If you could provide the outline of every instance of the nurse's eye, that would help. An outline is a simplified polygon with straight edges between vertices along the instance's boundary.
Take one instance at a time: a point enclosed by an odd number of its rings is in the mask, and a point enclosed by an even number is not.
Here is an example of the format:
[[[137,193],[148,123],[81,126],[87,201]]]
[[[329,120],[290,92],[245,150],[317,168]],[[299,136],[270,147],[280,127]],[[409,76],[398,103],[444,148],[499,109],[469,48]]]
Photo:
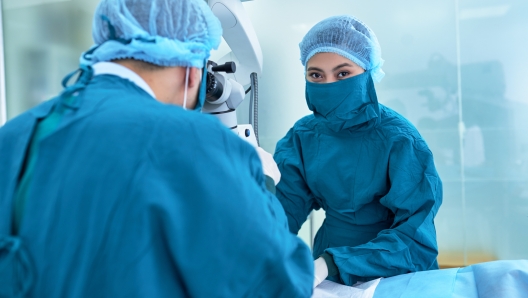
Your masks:
[[[318,73],[312,73],[308,75],[310,76],[310,77],[314,79],[320,79],[323,77]]]
[[[338,75],[338,78],[344,78],[350,75],[350,72],[342,71],[344,72],[340,72]]]

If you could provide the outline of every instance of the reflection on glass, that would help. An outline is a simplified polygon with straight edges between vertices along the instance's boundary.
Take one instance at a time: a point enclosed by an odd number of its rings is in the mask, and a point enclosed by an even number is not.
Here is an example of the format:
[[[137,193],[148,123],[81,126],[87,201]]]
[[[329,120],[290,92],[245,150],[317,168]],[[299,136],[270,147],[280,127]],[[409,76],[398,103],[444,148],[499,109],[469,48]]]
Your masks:
[[[7,104],[7,115],[9,120],[24,111],[56,95],[62,89],[60,82],[64,76],[78,67],[78,58],[81,52],[85,51],[92,44],[91,33],[91,25],[93,13],[98,2],[97,0],[76,1],[40,1],[18,0],[5,0],[3,4],[5,53]]]

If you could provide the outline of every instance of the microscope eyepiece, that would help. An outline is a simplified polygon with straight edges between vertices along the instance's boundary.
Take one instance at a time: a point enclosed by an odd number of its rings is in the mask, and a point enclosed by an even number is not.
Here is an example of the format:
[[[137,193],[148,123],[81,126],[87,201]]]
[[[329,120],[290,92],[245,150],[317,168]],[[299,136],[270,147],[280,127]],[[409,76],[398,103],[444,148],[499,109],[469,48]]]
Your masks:
[[[225,64],[221,65],[214,66],[212,67],[212,71],[216,72],[235,73],[236,71],[236,66],[235,62],[226,62]]]

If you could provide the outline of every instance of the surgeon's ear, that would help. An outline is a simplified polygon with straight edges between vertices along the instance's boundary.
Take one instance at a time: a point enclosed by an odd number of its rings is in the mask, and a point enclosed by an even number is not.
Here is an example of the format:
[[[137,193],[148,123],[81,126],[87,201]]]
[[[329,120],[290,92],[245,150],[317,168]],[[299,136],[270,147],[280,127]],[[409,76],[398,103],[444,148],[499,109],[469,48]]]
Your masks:
[[[190,68],[188,87],[189,88],[194,88],[200,85],[200,84],[202,77],[202,69],[194,68]]]

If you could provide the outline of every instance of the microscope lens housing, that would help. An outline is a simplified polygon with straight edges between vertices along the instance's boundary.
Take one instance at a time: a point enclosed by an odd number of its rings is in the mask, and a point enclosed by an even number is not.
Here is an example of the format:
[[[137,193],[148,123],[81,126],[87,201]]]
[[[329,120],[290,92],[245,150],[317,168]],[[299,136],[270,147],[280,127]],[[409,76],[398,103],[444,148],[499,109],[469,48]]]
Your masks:
[[[222,96],[224,89],[222,84],[218,81],[213,73],[209,72],[208,72],[207,76],[206,89],[206,99],[211,102],[213,102],[217,100]]]
[[[238,129],[239,130],[236,112],[236,108],[241,104],[244,99],[246,94],[243,86],[235,80],[230,78],[228,75],[236,72],[236,64],[233,62],[228,62],[222,65],[219,65],[212,61],[208,61],[207,65],[206,88],[206,100],[202,108],[202,112],[216,116],[226,126],[240,135]],[[250,137],[244,137],[247,139]]]
[[[231,84],[232,84],[226,76],[220,73],[222,72],[227,74],[231,74],[236,72],[236,66],[235,62],[227,62],[223,65],[219,65],[212,61],[208,61],[208,70],[206,86],[206,100],[212,103],[217,103],[221,98],[224,99],[218,103],[225,101],[230,95],[232,87]]]

